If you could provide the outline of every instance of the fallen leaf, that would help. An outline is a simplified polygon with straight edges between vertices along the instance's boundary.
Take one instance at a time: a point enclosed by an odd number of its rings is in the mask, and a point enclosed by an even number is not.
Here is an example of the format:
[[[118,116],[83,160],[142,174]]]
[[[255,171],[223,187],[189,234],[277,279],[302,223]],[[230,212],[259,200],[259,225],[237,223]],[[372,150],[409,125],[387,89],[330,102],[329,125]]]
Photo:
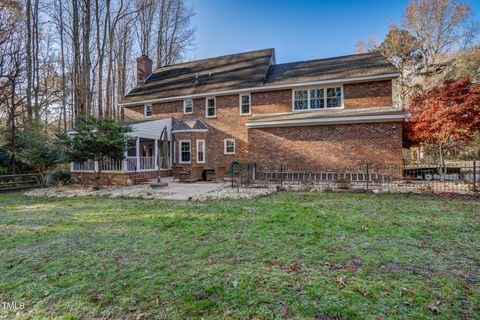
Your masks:
[[[441,303],[442,303],[441,300],[436,300],[430,304],[428,308],[434,313],[439,314],[442,312]]]
[[[288,315],[288,311],[289,312],[287,307],[285,306],[284,306],[280,308],[280,312],[282,316],[282,317],[286,317]]]
[[[346,287],[347,285],[345,281],[344,277],[337,277],[334,279],[337,284],[338,282],[338,284],[343,286]]]
[[[302,288],[301,284],[297,283],[294,287],[294,289],[298,292],[304,291],[303,290],[303,286]]]
[[[356,288],[358,292],[359,292],[364,296],[366,297],[369,294],[368,291],[362,288],[358,287],[359,288]]]

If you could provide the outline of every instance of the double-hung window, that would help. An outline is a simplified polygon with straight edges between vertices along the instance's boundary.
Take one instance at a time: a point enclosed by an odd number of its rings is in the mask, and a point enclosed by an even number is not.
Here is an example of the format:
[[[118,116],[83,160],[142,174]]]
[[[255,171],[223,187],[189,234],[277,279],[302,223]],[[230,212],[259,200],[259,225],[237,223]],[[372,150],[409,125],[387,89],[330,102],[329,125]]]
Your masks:
[[[247,115],[251,114],[251,98],[250,94],[243,94],[241,95],[240,96],[240,115]]]
[[[197,163],[205,163],[205,140],[201,139],[197,140]]]
[[[185,99],[184,102],[183,107],[184,105],[184,109],[183,113],[186,114],[192,114],[193,112],[193,100],[191,99]]]
[[[224,154],[235,154],[235,139],[229,138],[231,139],[225,139],[224,142]]]
[[[180,140],[179,143],[179,154],[180,160],[179,158],[179,163],[191,163],[191,141],[189,140]]]
[[[333,108],[342,108],[342,92],[343,92],[341,87],[329,87],[325,88],[317,88],[294,90],[293,93],[293,111],[309,110],[313,110]]]
[[[326,91],[326,102],[327,100],[326,107],[329,108],[336,108],[341,107],[341,91],[342,91],[340,87],[336,87],[332,88],[327,88]]]
[[[153,109],[151,105],[148,105],[144,106],[144,116],[145,118],[152,117],[153,113]]]
[[[207,98],[206,101],[206,117],[215,117],[216,115],[216,101],[215,97],[211,97],[213,98]]]

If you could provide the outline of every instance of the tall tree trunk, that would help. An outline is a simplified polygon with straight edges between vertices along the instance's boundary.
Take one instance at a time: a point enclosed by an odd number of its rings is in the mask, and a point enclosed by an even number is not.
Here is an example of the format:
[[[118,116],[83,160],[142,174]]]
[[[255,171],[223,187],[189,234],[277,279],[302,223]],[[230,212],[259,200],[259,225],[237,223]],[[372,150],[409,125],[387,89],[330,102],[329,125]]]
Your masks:
[[[32,59],[31,50],[32,38],[31,15],[31,0],[26,0],[26,41],[25,45],[26,51],[26,69],[27,83],[26,94],[27,106],[26,104],[27,110],[27,120],[31,123],[33,119],[33,114],[31,94],[32,86]]]
[[[85,11],[83,19],[83,39],[82,72],[82,91],[84,96],[85,106],[85,114],[90,116],[91,112],[91,91],[90,84],[91,86],[90,77],[91,66],[90,51],[90,40],[91,18],[91,0],[84,0],[85,7]]]
[[[80,79],[81,72],[80,55],[80,42],[79,23],[78,0],[72,0],[72,33],[73,57],[73,91],[74,97],[75,119],[81,116],[86,116],[85,107],[82,97],[83,99],[82,87]]]
[[[65,90],[66,90],[65,67],[64,41],[64,35],[63,12],[63,5],[61,0],[57,3],[59,4],[60,12],[59,11],[60,17],[60,38],[61,56],[61,60],[62,80],[61,78],[62,84],[62,103],[63,125],[63,129],[66,133],[67,129],[67,113],[66,98],[66,94]]]
[[[33,22],[33,28],[34,32],[33,33],[34,39],[33,43],[34,43],[33,49],[34,55],[34,75],[35,79],[34,84],[34,113],[35,121],[40,121],[40,109],[38,100],[39,96],[39,89],[40,81],[39,68],[40,70],[39,61],[39,5],[39,1],[35,0],[34,9]]]
[[[16,173],[16,150],[17,146],[16,135],[16,119],[15,121],[16,115],[15,99],[16,89],[16,81],[12,79],[11,84],[11,116],[10,114],[11,122],[11,129],[12,149],[11,166],[12,170],[12,174],[15,175]]]

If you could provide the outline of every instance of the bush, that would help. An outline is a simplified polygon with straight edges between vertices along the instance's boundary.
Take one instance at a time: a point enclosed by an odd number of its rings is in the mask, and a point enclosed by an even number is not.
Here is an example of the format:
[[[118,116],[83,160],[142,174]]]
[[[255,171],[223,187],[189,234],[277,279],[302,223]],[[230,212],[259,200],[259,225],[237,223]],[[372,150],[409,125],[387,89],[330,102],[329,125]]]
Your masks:
[[[71,174],[69,170],[67,169],[56,169],[51,172],[51,179],[50,184],[56,185],[60,184],[64,185],[69,183],[71,179]]]

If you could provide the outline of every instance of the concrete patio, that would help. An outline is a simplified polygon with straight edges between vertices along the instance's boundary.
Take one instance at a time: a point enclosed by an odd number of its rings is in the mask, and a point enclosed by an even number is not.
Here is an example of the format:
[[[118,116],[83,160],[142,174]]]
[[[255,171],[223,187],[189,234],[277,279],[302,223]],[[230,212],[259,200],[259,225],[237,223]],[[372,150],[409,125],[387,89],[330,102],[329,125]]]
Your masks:
[[[161,199],[176,200],[188,200],[193,198],[198,197],[204,194],[223,187],[225,183],[211,182],[202,181],[190,183],[179,182],[177,181],[173,181],[173,177],[165,177],[167,178],[162,178],[162,182],[167,182],[168,186],[158,189],[151,189],[153,190],[157,190],[161,192],[168,193]],[[155,180],[148,182],[151,183],[157,181]]]

